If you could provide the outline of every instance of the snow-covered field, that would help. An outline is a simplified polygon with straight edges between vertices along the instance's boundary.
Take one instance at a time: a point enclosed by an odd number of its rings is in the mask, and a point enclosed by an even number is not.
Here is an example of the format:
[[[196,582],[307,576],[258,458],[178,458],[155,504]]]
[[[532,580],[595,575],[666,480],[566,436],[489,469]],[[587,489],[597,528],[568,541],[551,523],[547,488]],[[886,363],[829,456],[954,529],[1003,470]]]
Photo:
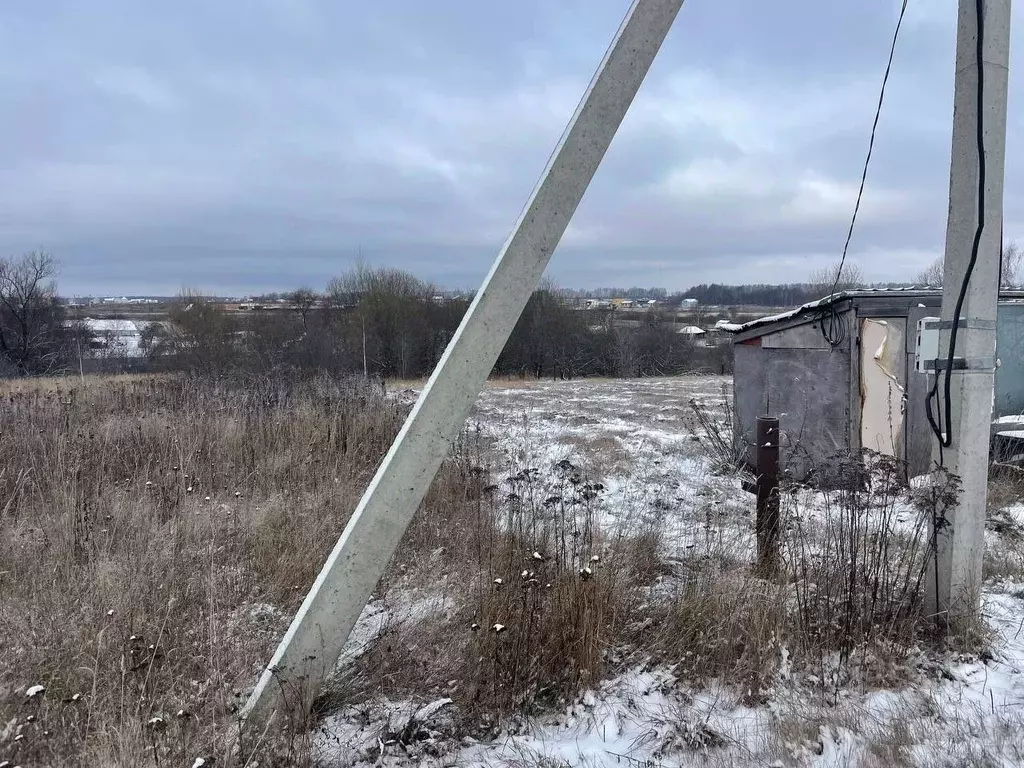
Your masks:
[[[746,704],[745,691],[713,683],[694,690],[678,678],[672,666],[638,665],[584,693],[572,707],[517,724],[493,742],[436,743],[416,756],[378,741],[379,735],[413,719],[427,728],[444,715],[447,699],[421,702],[379,702],[371,714],[342,712],[325,719],[315,747],[322,765],[406,765],[525,766],[858,766],[1016,766],[1024,762],[1024,587],[1004,572],[986,584],[983,597],[984,618],[992,637],[980,656],[916,651],[893,680],[844,684],[827,694],[808,677],[791,673],[791,651],[780,643],[774,684],[767,699],[756,705]],[[567,460],[604,488],[595,503],[600,526],[661,526],[667,559],[691,547],[713,527],[727,538],[736,558],[749,560],[754,552],[753,498],[740,489],[739,478],[713,474],[695,433],[692,398],[724,416],[730,380],[722,377],[679,377],[664,379],[493,384],[485,390],[468,425],[468,434],[484,436],[493,473],[508,478],[530,466],[545,470]],[[371,602],[354,633],[344,659],[349,662],[374,638],[390,608]],[[787,509],[822,524],[827,514],[822,499],[806,490],[788,502]],[[1020,562],[1020,544],[1012,537],[990,532],[989,543],[1003,561]],[[407,600],[397,608],[407,616],[444,609]],[[1014,506],[1000,515],[1012,527],[1021,525],[1022,509]]]

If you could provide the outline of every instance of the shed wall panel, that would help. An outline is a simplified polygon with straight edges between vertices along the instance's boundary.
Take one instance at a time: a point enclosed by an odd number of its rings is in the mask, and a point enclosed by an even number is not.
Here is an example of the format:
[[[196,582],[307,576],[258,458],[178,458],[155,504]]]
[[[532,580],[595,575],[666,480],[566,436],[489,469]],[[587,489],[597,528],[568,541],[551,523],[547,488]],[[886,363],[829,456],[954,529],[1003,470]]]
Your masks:
[[[762,346],[766,348],[781,348],[786,349],[790,348],[805,349],[829,349],[830,347],[823,335],[817,323],[806,323],[806,324],[766,334],[762,339]]]
[[[997,356],[1000,361],[1000,366],[996,371],[994,408],[993,417],[1024,414],[1024,304],[1016,304],[999,305],[997,319]]]
[[[757,417],[766,415],[766,392],[767,370],[766,363],[768,352],[761,347],[744,344],[734,346],[734,433],[746,448],[746,461],[752,465],[755,459],[753,448]]]
[[[838,453],[848,453],[850,449],[850,416],[849,397],[851,370],[849,353],[844,350],[787,349],[768,350],[766,396],[769,411],[780,418],[782,467],[794,479],[803,480],[810,471],[826,464]]]

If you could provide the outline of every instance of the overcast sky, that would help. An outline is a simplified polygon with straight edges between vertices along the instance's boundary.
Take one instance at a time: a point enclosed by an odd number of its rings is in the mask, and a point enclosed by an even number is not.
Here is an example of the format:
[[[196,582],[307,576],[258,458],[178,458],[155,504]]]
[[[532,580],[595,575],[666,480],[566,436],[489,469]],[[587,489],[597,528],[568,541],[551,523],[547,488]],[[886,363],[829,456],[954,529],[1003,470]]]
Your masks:
[[[475,286],[494,258],[628,7],[628,0],[526,0],[498,3],[463,0],[378,0],[368,3],[309,0],[143,3],[134,0],[4,0],[0,13],[0,254],[44,247],[60,260],[62,293],[173,293],[185,286],[232,294],[324,284],[361,254],[368,263],[401,267],[451,288]],[[563,286],[658,285],[677,290],[699,282],[799,281],[841,252],[899,2],[890,0],[843,3],[814,0],[688,0],[547,272]],[[871,280],[909,279],[942,251],[947,204],[956,0],[911,0],[888,93],[852,256]],[[1006,237],[1024,237],[1022,109],[1011,77],[1005,217]]]

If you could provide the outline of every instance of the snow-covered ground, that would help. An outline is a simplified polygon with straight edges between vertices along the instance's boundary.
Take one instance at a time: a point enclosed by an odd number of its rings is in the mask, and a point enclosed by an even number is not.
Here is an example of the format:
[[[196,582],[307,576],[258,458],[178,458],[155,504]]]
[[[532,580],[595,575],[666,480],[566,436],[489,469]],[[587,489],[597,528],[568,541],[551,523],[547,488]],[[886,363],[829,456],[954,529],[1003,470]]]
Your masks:
[[[383,701],[325,719],[314,748],[323,765],[385,765],[546,766],[855,766],[859,765],[1000,766],[1024,764],[1024,587],[1003,574],[985,585],[984,616],[993,637],[982,657],[917,653],[892,688],[847,686],[834,697],[790,671],[789,650],[780,646],[774,690],[762,706],[744,704],[745,692],[714,684],[695,691],[676,678],[671,667],[635,667],[585,693],[568,709],[513,726],[492,743],[445,743],[440,735],[415,755],[377,741],[381,733],[395,733],[414,721],[442,733],[448,699],[414,702]],[[753,497],[741,490],[738,478],[714,475],[694,434],[698,427],[689,401],[694,400],[722,414],[731,380],[719,377],[680,377],[664,379],[493,384],[483,393],[467,427],[485,438],[493,473],[504,479],[530,467],[539,469],[537,483],[558,482],[549,469],[566,460],[605,488],[594,503],[602,527],[661,525],[669,556],[690,546],[712,527],[726,531],[738,558],[749,558],[753,550]],[[413,615],[444,610],[432,597],[430,605],[404,599],[394,606],[370,603],[344,657],[348,662],[372,641],[390,611]],[[817,495],[803,491],[791,501],[790,511],[820,523],[825,513]],[[1005,559],[1020,561],[1020,544],[991,532],[988,543]],[[915,517],[909,506],[897,502],[892,515],[893,530],[912,531]],[[1002,515],[1011,524],[1021,524],[1022,508],[1013,507]]]

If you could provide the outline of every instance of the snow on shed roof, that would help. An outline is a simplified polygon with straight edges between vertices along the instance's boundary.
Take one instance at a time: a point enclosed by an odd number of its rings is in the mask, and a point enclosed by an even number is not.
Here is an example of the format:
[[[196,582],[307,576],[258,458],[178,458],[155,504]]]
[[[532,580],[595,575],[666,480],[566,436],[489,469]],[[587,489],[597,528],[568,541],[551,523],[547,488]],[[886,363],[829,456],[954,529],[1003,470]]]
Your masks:
[[[838,292],[800,306],[788,311],[752,320],[742,324],[732,324],[722,325],[721,329],[734,333],[739,333],[823,309],[845,300],[898,298],[909,301],[920,298],[940,298],[942,294],[941,288],[933,288],[912,286],[903,288],[856,289]],[[1017,300],[1024,299],[1024,291],[1005,289],[999,293],[1000,300]]]
[[[736,334],[749,331],[813,312],[850,299],[901,299],[905,301],[912,301],[916,299],[935,298],[942,298],[942,288],[922,288],[911,286],[907,288],[860,288],[850,291],[842,291],[807,303],[790,310],[753,319],[747,323],[722,325],[721,330]],[[999,290],[999,302],[1017,302],[1024,300],[1024,291],[1013,289]]]
[[[788,311],[752,320],[742,324],[731,324],[722,328],[735,334],[747,331],[758,327],[785,320],[828,307],[845,300],[864,298],[900,298],[904,299],[941,296],[941,289],[935,288],[909,287],[901,288],[856,289],[838,292],[807,303]]]

